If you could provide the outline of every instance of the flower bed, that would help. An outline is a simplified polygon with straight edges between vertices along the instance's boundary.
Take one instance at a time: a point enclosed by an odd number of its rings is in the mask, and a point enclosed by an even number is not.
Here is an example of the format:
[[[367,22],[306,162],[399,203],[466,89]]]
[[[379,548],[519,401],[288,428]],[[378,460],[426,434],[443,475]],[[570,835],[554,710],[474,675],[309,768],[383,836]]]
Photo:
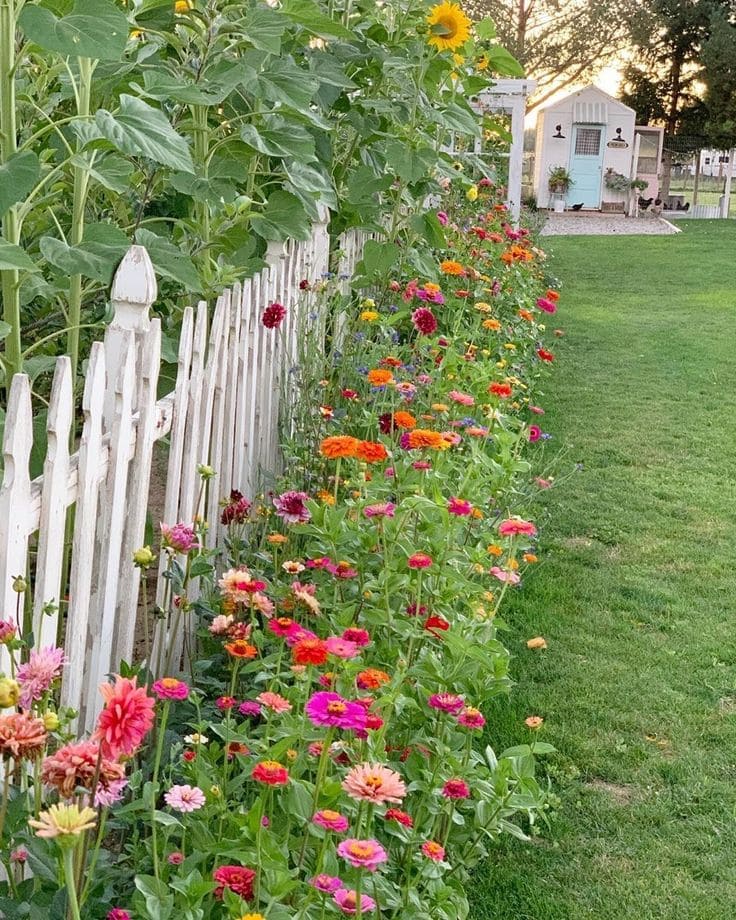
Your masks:
[[[20,900],[58,915],[68,897],[70,916],[92,918],[240,917],[250,920],[313,920],[341,916],[459,920],[467,915],[466,874],[503,832],[521,836],[546,803],[535,777],[535,756],[552,750],[537,735],[542,719],[530,715],[520,745],[502,753],[480,743],[495,697],[509,690],[509,655],[497,637],[502,600],[536,561],[533,502],[552,482],[537,465],[545,442],[533,388],[554,356],[542,343],[545,319],[556,310],[557,293],[546,289],[542,256],[524,230],[512,230],[489,182],[481,182],[466,199],[448,195],[446,209],[428,217],[448,239],[442,250],[423,252],[421,279],[412,271],[384,278],[367,299],[339,293],[328,279],[304,279],[307,301],[301,364],[293,370],[285,447],[287,473],[270,495],[248,498],[234,492],[221,509],[228,536],[224,559],[203,548],[203,520],[163,528],[169,590],[165,613],[184,635],[183,654],[163,648],[154,667],[118,677],[103,688],[104,706],[93,738],[77,741],[66,732],[67,714],[54,712],[52,686],[64,665],[57,650],[39,651],[2,684],[3,702],[23,710],[0,716],[0,748],[6,759],[1,829],[8,880],[0,911]],[[285,313],[274,305],[262,317],[275,336]],[[2,635],[15,656],[22,645],[10,623]],[[146,548],[135,555],[142,569],[154,563]]]

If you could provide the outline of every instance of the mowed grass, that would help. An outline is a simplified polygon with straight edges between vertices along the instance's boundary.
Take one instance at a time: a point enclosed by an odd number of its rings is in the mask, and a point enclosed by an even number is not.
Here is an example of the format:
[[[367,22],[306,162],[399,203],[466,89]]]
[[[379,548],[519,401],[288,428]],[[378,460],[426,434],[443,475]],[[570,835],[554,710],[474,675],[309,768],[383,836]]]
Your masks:
[[[551,828],[530,844],[511,840],[500,843],[492,859],[478,868],[473,889],[472,920],[728,920],[736,915],[736,221],[686,221],[681,235],[666,237],[572,237],[548,240],[551,270],[564,282],[561,309],[554,321],[567,331],[555,348],[558,359],[544,399],[544,427],[585,469],[549,494],[539,514],[543,562],[505,609],[516,686],[509,699],[493,702],[487,738],[497,751],[518,740],[520,722],[531,713],[545,717],[541,737],[560,751],[548,759],[548,772],[561,804],[551,815]],[[527,651],[526,640],[538,634],[548,639],[548,651]]]

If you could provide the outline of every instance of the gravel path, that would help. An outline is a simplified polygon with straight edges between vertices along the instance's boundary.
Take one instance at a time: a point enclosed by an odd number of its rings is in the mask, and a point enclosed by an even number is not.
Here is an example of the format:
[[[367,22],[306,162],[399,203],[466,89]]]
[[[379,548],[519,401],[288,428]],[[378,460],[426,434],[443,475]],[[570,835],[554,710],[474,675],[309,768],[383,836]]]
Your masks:
[[[544,236],[575,235],[662,235],[674,234],[680,232],[665,220],[652,217],[632,218],[619,215],[585,214],[560,214],[550,213],[540,235]]]

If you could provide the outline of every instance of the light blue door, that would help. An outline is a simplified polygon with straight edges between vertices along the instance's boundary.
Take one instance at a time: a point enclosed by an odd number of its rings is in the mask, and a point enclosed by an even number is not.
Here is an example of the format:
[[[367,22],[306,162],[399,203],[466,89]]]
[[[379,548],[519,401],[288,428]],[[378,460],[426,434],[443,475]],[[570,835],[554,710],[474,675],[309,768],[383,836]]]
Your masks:
[[[601,200],[601,187],[604,149],[603,138],[604,126],[586,125],[574,125],[573,130],[570,169],[572,184],[567,194],[567,207],[580,203],[586,208],[599,208]]]

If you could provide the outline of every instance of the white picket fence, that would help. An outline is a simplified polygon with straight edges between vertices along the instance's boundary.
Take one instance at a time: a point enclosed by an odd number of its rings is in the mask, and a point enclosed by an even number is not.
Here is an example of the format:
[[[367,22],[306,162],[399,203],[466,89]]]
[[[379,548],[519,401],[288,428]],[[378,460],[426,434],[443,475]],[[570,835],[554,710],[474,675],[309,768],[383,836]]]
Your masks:
[[[12,587],[15,576],[26,576],[33,587],[33,629],[36,648],[54,644],[61,633],[68,661],[62,681],[61,704],[80,711],[80,727],[91,728],[99,708],[98,685],[134,654],[140,573],[131,557],[144,540],[155,441],[170,437],[164,515],[166,523],[191,522],[195,513],[205,514],[210,524],[208,543],[214,547],[221,535],[218,501],[235,487],[252,496],[262,470],[277,471],[279,396],[284,372],[295,358],[300,309],[310,309],[310,297],[299,290],[300,279],[319,280],[328,270],[330,243],[325,223],[318,223],[309,241],[269,246],[267,270],[223,292],[211,312],[205,301],[184,310],[174,391],[157,400],[161,353],[160,321],[149,316],[157,295],[156,277],[145,248],[132,245],[117,270],[110,295],[115,314],[102,342],[93,343],[88,363],[82,405],[83,425],[78,450],[70,454],[69,441],[74,409],[70,359],[57,358],[47,419],[47,450],[42,476],[30,480],[29,461],[33,443],[33,419],[30,381],[26,375],[15,375],[10,388],[3,445],[4,471],[0,495],[0,587],[3,619],[15,620],[19,597]],[[59,614],[67,509],[74,507],[67,617],[60,631]],[[340,240],[340,273],[351,275],[362,251],[363,234],[353,231]],[[276,300],[288,309],[282,330],[267,330],[260,321],[264,307]],[[196,468],[205,463],[217,472],[206,493],[206,507],[195,509],[201,483]],[[156,644],[178,643],[182,637],[169,635],[165,621],[159,621]],[[9,672],[7,650],[1,647],[0,671]],[[161,602],[164,580],[159,578],[158,598]],[[30,542],[36,542],[35,557],[28,552]]]

